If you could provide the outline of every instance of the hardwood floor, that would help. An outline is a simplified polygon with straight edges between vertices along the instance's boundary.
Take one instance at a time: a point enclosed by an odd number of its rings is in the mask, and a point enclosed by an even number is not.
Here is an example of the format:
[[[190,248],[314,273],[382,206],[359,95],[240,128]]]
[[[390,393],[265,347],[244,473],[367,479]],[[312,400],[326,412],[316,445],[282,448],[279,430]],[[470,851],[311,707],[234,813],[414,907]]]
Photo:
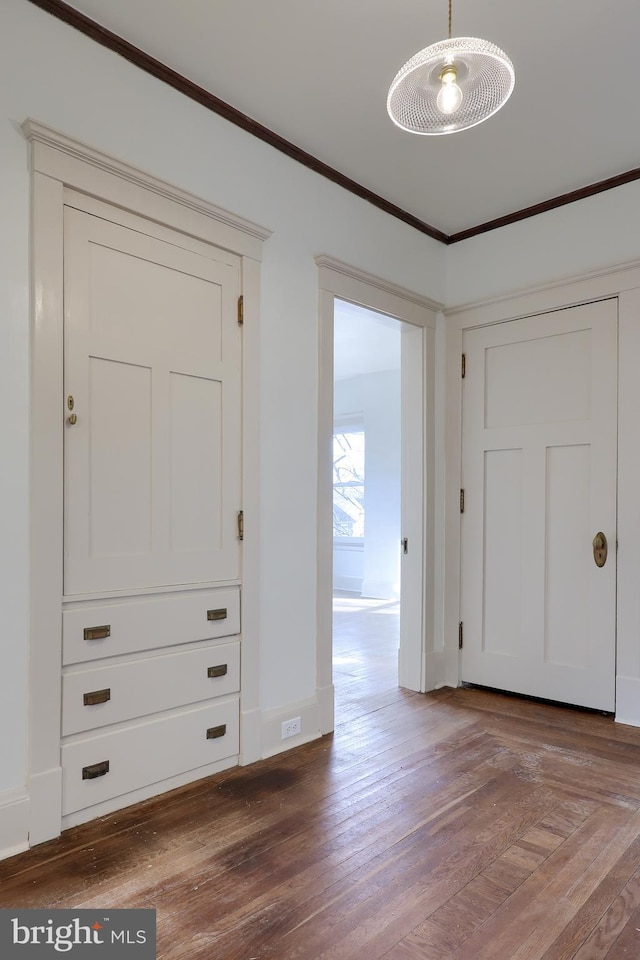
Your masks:
[[[388,678],[395,653],[381,649],[382,670],[357,659],[336,665],[342,700],[335,734],[250,767],[237,769],[64,833],[64,837],[0,864],[0,906],[156,907],[158,920],[158,956],[164,960],[349,960],[569,960],[636,960],[640,955],[640,730],[615,724],[609,718],[473,690],[441,690],[425,696],[400,690]],[[356,674],[369,693],[357,692]]]
[[[401,694],[398,688],[398,655],[400,603],[396,601],[362,598],[339,590],[334,596],[333,632],[333,664],[335,695],[335,716],[338,723],[356,719],[398,700]]]

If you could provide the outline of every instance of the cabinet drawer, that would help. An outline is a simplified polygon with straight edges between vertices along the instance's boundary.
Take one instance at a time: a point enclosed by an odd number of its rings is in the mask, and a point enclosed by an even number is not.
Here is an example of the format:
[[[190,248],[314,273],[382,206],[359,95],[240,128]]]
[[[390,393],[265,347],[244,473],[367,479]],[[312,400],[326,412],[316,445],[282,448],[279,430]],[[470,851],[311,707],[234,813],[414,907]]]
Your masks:
[[[63,612],[63,664],[67,665],[187,643],[236,635],[240,633],[240,593],[238,587],[141,597],[109,601],[89,601],[65,608]]]
[[[240,656],[239,641],[229,643],[198,645],[193,649],[150,657],[124,663],[96,666],[82,671],[64,674],[62,684],[62,736],[85,731],[238,692],[240,683]]]
[[[64,815],[125,794],[137,789],[237,754],[239,750],[239,698],[230,699],[165,717],[127,726],[115,731],[109,731],[62,746],[63,795],[62,804]]]

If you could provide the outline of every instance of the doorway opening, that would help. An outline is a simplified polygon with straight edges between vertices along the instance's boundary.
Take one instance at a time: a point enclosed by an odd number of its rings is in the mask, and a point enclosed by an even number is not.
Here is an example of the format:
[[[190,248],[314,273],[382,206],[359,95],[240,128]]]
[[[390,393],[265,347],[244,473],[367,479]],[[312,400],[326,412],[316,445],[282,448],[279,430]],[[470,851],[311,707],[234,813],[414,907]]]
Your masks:
[[[401,591],[401,528],[402,477],[401,460],[402,416],[402,321],[336,298],[334,305],[333,531],[333,673],[338,720],[355,719],[398,690],[398,652],[400,640]]]
[[[333,662],[333,495],[334,367],[342,352],[334,350],[336,311],[357,307],[380,324],[386,324],[400,331],[400,389],[401,533],[396,529],[394,555],[401,565],[399,635],[393,646],[393,669],[385,667],[380,673],[389,693],[389,702],[404,695],[404,689],[419,692],[436,686],[443,656],[435,644],[434,492],[436,484],[435,465],[435,393],[436,313],[440,306],[404,288],[396,286],[325,255],[317,256],[319,291],[318,461],[317,594],[317,696],[321,732],[328,733],[335,729],[335,690]],[[370,444],[365,423],[365,458]],[[343,709],[338,694],[340,722]],[[391,464],[391,456],[387,448],[386,461]],[[346,413],[356,412],[353,406]]]

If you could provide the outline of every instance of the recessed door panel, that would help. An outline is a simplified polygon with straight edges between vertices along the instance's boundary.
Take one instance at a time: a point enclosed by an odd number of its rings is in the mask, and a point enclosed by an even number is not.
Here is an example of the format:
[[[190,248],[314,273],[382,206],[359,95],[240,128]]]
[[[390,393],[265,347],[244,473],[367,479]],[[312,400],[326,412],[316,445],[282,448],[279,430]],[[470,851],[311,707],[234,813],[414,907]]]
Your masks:
[[[495,654],[512,657],[518,656],[521,645],[522,572],[522,489],[523,481],[522,450],[507,450],[487,451],[485,455],[484,566],[484,601],[483,648]]]
[[[88,555],[92,558],[149,554],[152,549],[152,453],[151,368],[93,357],[89,357],[89,407],[91,418],[88,428],[90,435],[88,472],[89,536]]]
[[[589,487],[591,447],[585,443],[570,446],[547,448],[546,455],[545,634],[544,656],[547,663],[567,665],[577,670],[584,669],[583,650],[576,638],[589,636],[588,602],[591,568],[593,561],[590,545],[590,496]]]
[[[217,380],[171,373],[171,549],[178,552],[212,550],[220,551],[223,546],[223,529],[222,525],[224,480],[223,419],[223,384]]]
[[[489,428],[589,419],[590,412],[591,362],[591,331],[587,330],[561,333],[538,339],[524,339],[516,342],[488,347],[485,353],[485,405],[486,409],[485,426]]]

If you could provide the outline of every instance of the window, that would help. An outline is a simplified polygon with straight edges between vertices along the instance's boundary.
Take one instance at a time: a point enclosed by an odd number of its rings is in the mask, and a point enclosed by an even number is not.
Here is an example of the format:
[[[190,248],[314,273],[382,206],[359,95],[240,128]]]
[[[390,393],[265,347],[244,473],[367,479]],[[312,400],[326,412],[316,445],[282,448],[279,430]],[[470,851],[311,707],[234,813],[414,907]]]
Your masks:
[[[346,430],[334,433],[333,442],[333,536],[341,538],[364,538],[365,500],[365,432],[361,430]]]

